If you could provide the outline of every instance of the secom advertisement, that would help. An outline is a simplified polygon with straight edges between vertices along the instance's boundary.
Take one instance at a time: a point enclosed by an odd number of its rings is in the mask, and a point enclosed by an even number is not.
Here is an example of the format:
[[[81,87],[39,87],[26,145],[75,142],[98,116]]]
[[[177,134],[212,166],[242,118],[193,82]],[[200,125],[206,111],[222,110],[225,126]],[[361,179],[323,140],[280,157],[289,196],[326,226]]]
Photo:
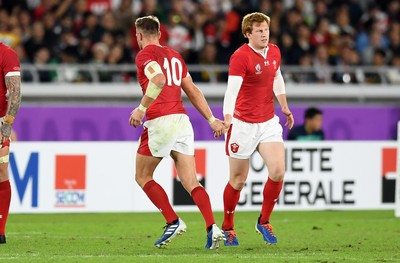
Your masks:
[[[14,142],[11,149],[9,165],[9,175],[12,187],[12,201],[10,211],[14,213],[104,212],[125,212],[158,211],[135,182],[135,162],[137,142]],[[381,209],[394,209],[395,183],[397,171],[397,145],[395,141],[355,142],[326,142],[285,142],[286,174],[284,183],[276,210]],[[228,158],[225,154],[223,141],[214,142],[197,142],[195,153],[197,178],[207,188],[214,210],[223,211],[222,195],[229,177]],[[238,210],[258,211],[261,207],[263,187],[268,175],[268,170],[260,156],[256,153],[250,158],[250,169],[246,185],[241,192]],[[165,158],[156,170],[154,176],[155,180],[163,186],[177,211],[197,211],[190,197],[181,184],[171,158]]]

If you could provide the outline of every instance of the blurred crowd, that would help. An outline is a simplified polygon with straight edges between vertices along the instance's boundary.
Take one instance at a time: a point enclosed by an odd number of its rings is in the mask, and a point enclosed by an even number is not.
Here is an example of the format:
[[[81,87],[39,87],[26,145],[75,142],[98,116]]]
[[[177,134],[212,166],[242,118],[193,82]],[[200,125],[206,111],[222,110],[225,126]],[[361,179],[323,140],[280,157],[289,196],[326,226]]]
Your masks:
[[[241,45],[246,42],[241,32],[241,19],[247,13],[255,11],[263,12],[271,17],[270,42],[279,45],[282,55],[282,64],[308,68],[313,67],[319,70],[292,75],[292,80],[298,82],[332,82],[356,83],[361,81],[369,83],[400,82],[398,71],[393,74],[379,74],[374,70],[365,73],[361,76],[353,71],[344,69],[357,65],[376,67],[391,66],[395,69],[400,69],[400,0],[361,1],[351,0],[173,0],[166,1],[147,0],[0,0],[0,41],[16,49],[22,63],[40,65],[63,64],[117,65],[132,64],[138,51],[135,34],[134,20],[139,16],[148,15],[156,15],[161,20],[161,43],[170,46],[182,54],[188,64],[203,65],[228,64],[230,55]],[[91,81],[91,75],[82,71],[66,72],[63,77],[51,70],[41,70],[39,77],[41,82],[50,82],[63,78],[67,81],[82,82]],[[99,81],[129,81],[135,78],[133,72],[124,73],[105,70],[99,73]],[[210,71],[200,71],[191,73],[195,81],[209,81],[212,77],[220,81],[226,80],[226,72],[213,72],[214,76],[210,76]],[[326,69],[330,66],[339,66],[343,72],[331,72]],[[29,81],[31,77],[27,72],[23,79]]]

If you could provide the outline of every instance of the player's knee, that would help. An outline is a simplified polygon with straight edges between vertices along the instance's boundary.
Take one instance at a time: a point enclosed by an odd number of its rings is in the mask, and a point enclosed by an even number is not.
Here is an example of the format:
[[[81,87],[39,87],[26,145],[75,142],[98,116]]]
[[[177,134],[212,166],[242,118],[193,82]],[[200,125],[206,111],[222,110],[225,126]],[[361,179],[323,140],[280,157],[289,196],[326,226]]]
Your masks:
[[[7,175],[5,173],[5,175],[1,173],[0,176],[0,183],[8,180],[9,179]]]
[[[285,169],[282,167],[276,167],[272,169],[269,169],[269,177],[274,181],[279,182],[283,180],[284,178],[285,173]]]
[[[230,183],[233,188],[237,190],[242,190],[244,188],[245,184],[245,179],[238,177],[235,178],[230,180]]]
[[[135,180],[138,185],[142,188],[143,188],[146,182],[145,178],[139,173],[136,173],[135,176]]]
[[[232,187],[237,190],[242,190],[244,188],[245,184],[245,182],[239,182],[234,186]]]
[[[185,188],[187,192],[191,193],[192,190],[197,187],[201,185],[200,184],[196,178],[197,177],[189,178],[182,177],[180,178],[182,186]]]
[[[152,174],[145,173],[141,172],[137,172],[135,175],[135,180],[140,187],[143,188],[149,181],[153,180],[153,178]]]
[[[7,181],[8,179],[8,167],[3,165],[1,165],[0,168],[0,182]]]

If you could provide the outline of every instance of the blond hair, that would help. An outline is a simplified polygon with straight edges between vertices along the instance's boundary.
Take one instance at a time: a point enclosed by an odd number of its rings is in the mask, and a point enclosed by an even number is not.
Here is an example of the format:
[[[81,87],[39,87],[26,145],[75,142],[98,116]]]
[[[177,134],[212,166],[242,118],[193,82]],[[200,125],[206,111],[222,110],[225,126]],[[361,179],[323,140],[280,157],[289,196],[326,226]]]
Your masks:
[[[243,18],[242,23],[242,32],[245,37],[246,37],[246,33],[251,33],[254,22],[258,24],[263,22],[267,22],[268,26],[270,25],[270,17],[262,13],[258,12],[255,12],[253,13],[248,14]]]
[[[150,35],[154,35],[159,33],[160,31],[160,24],[159,19],[155,16],[149,15],[151,16],[146,16],[137,18],[135,22],[135,27],[140,30],[145,34]]]

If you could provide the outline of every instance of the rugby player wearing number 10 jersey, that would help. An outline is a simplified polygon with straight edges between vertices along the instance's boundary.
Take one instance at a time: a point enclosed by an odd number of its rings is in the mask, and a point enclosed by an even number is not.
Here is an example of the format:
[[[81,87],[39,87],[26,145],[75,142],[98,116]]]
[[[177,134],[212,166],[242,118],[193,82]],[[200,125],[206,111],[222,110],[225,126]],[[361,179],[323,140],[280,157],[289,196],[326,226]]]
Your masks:
[[[241,47],[230,57],[228,82],[224,100],[224,122],[228,131],[226,138],[226,153],[229,157],[230,175],[229,181],[225,188],[223,196],[224,202],[224,219],[222,227],[226,236],[225,246],[235,246],[239,245],[234,228],[234,212],[249,172],[249,158],[255,151],[259,152],[268,168],[268,178],[263,191],[263,201],[260,216],[255,225],[256,231],[262,235],[265,242],[273,244],[277,242],[277,238],[272,231],[272,227],[269,221],[272,211],[281,191],[285,170],[284,146],[282,136],[282,128],[279,122],[279,118],[274,114],[274,93],[279,103],[282,111],[286,116],[287,120],[285,125],[291,129],[294,123],[294,118],[288,107],[284,82],[280,69],[281,56],[278,46],[269,43],[269,33],[270,17],[258,12],[246,15],[242,22],[242,32],[249,42]]]
[[[140,138],[139,146],[136,157],[136,181],[156,207],[161,211],[167,223],[165,230],[160,239],[155,242],[155,247],[161,247],[168,244],[174,237],[186,231],[186,225],[182,219],[178,217],[173,209],[163,188],[153,180],[153,173],[163,157],[171,156],[174,161],[177,173],[184,187],[191,196],[201,212],[206,223],[207,237],[206,248],[214,249],[219,247],[219,242],[224,239],[224,234],[215,223],[208,194],[198,181],[196,177],[194,153],[194,138],[193,129],[183,105],[181,97],[181,88],[185,92],[191,102],[209,123],[216,137],[221,136],[225,130],[222,122],[214,117],[202,93],[193,82],[186,65],[181,56],[171,48],[159,45],[160,31],[160,24],[158,19],[152,15],[139,18],[135,21],[137,41],[141,50],[136,57],[136,63],[138,71],[138,80],[144,94],[140,105],[132,111],[129,121],[131,126],[141,126],[145,113],[147,118],[144,124],[144,130]]]

